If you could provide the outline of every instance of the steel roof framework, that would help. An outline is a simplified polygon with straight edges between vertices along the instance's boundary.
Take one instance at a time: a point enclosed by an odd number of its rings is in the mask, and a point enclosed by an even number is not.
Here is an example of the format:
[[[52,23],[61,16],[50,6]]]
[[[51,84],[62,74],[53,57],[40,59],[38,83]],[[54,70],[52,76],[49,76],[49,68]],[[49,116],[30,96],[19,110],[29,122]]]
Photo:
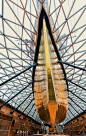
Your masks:
[[[31,85],[32,79],[32,68],[34,65],[34,55],[35,51],[36,43],[35,37],[37,36],[37,25],[39,17],[40,11],[41,6],[43,6],[47,12],[52,28],[52,32],[55,38],[55,41],[57,45],[62,61],[59,61],[59,63],[63,63],[65,70],[67,78],[68,86],[68,94],[69,104],[68,113],[66,119],[61,123],[64,125],[72,119],[86,110],[86,58],[86,40],[85,36],[86,28],[86,23],[84,19],[86,14],[86,6],[83,0],[82,5],[78,4],[77,0],[71,0],[70,5],[68,0],[58,0],[58,2],[55,0],[53,2],[50,0],[31,0],[33,1],[25,0],[27,1],[19,0],[1,0],[0,6],[2,10],[0,13],[0,23],[1,27],[0,32],[0,87],[1,87],[0,91],[0,95],[1,99],[6,100],[5,104],[1,106],[1,108],[8,103],[13,105],[17,109],[21,111],[35,119],[36,121],[41,122],[36,111],[35,104],[33,97],[32,83]],[[68,10],[65,9],[68,8]]]

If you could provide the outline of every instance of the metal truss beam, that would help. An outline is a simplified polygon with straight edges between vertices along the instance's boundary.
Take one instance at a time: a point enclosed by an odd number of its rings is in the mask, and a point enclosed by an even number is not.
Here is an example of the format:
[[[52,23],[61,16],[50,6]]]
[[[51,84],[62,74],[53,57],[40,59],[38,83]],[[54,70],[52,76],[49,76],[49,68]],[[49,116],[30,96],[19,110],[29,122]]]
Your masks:
[[[30,102],[22,112],[23,114],[26,109],[27,109],[34,99],[34,97]],[[20,117],[22,114],[19,115],[19,116]],[[28,114],[27,115],[28,117]]]
[[[32,115],[32,117],[33,117],[36,111],[36,109],[35,109]]]
[[[0,85],[1,86],[15,78],[21,74],[25,72],[31,68],[37,65],[37,63],[33,63],[35,64],[31,65],[24,70],[20,72],[14,76],[10,78],[2,83]]]
[[[34,121],[36,124],[41,125],[41,122],[36,120],[30,116],[26,115],[26,114],[19,110],[17,111],[19,115],[20,114],[21,114],[25,117],[22,119],[28,118],[30,120]],[[16,108],[8,103],[9,104],[5,105],[11,109],[15,109]],[[3,104],[4,102],[4,101],[0,99],[0,103]]]
[[[74,110],[75,110],[78,115],[77,115],[73,118],[65,123],[64,125],[68,124],[69,123],[75,119],[77,119],[80,115],[83,119],[83,114],[86,113],[86,110],[85,110],[81,113],[80,113],[75,109],[77,108],[74,108],[72,104],[69,102],[69,103]]]
[[[72,103],[76,103],[74,104],[78,106],[76,107],[78,107],[83,111],[85,111],[81,108],[82,107],[78,105],[73,99],[69,97],[70,100],[74,102]]]
[[[69,79],[65,78],[67,79],[64,79],[73,84],[86,91],[86,89],[83,87],[82,87],[79,85],[73,82]]]
[[[86,71],[86,69],[73,65],[67,62],[61,61],[57,61],[60,63],[65,64],[72,67],[85,71]]]
[[[23,102],[19,104],[17,108],[16,108],[11,112],[9,113],[13,114],[16,110],[18,110],[19,107],[29,98],[32,93],[33,95],[33,92],[32,92],[22,101]]]
[[[79,99],[85,103],[86,103],[86,101],[83,99],[82,99],[76,95],[76,94],[69,90],[67,91],[70,92],[74,95]]]
[[[29,114],[34,106],[36,104],[34,103],[31,108],[29,112],[27,113]]]
[[[14,98],[24,90],[31,84],[34,82],[32,81],[30,82],[29,83],[29,84],[20,91],[15,95],[2,105],[1,104],[0,109],[4,106],[11,100]]]
[[[78,115],[80,114],[76,109],[76,107],[75,109],[71,103],[69,103],[74,110],[74,112],[75,110]]]
[[[68,115],[71,120],[72,118],[71,117],[67,112],[67,116]]]
[[[68,109],[72,115],[74,117],[75,117],[71,110],[68,108]]]
[[[64,125],[66,125],[75,119],[76,119],[81,116],[83,119],[83,116],[86,112],[86,110],[85,110],[81,113],[80,113],[77,111],[76,110],[72,105],[73,104],[69,103],[72,107],[78,114],[78,115],[73,118],[65,123]]]

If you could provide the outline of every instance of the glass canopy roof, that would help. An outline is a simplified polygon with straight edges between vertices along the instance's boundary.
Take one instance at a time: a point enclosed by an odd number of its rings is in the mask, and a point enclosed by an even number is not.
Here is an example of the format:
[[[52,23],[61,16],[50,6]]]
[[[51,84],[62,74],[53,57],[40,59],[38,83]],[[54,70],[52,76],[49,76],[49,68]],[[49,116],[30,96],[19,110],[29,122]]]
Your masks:
[[[86,18],[86,4],[85,0],[77,1],[79,0],[1,0],[0,3],[0,99],[1,99],[8,103],[32,118],[41,123],[41,121],[37,113],[34,100],[34,93],[32,89],[32,73],[34,65],[34,57],[36,45],[37,36],[38,32],[38,22],[41,9],[42,5],[44,7],[50,21],[52,32],[62,60],[58,62],[64,65],[67,78],[65,79],[68,83],[68,110],[67,115],[65,119],[61,124],[66,125],[64,124],[68,122],[75,117],[83,112],[86,112]]]

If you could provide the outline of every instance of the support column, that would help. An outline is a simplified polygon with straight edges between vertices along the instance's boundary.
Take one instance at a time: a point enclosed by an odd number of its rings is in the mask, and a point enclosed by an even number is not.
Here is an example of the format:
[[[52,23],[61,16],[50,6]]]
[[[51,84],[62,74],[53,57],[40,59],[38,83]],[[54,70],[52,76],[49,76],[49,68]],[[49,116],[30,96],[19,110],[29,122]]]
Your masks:
[[[12,120],[12,121],[9,132],[8,136],[13,136],[13,129],[15,122],[15,120]]]

